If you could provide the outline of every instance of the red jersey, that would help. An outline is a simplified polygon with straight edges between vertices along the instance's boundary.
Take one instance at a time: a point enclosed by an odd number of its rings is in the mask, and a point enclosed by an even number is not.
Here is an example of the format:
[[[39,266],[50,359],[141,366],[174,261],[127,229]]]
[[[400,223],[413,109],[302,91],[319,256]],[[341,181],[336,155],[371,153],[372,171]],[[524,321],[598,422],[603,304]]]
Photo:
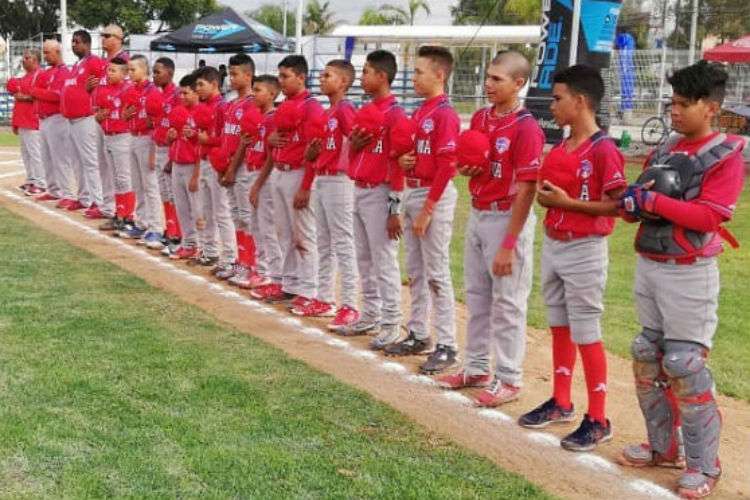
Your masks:
[[[230,157],[234,155],[240,144],[241,128],[240,123],[247,108],[256,106],[253,96],[247,96],[233,100],[223,108],[221,133],[219,145],[226,150]]]
[[[544,134],[537,122],[527,110],[523,109],[501,116],[495,114],[493,107],[488,107],[478,111],[472,116],[470,128],[483,133],[488,137],[490,145],[490,169],[469,179],[469,188],[474,202],[483,205],[498,202],[511,203],[517,191],[517,182],[536,182],[544,146]]]
[[[736,208],[736,204],[744,185],[744,162],[741,148],[712,167],[704,174],[698,196],[690,201],[682,201],[685,203],[701,205],[710,209],[719,216],[720,220],[727,221],[731,219]],[[681,153],[691,156],[695,155],[704,145],[716,138],[719,133],[715,132],[704,138],[696,140],[682,139],[669,149],[671,153]],[[717,233],[711,241],[700,249],[696,256],[701,257],[707,257],[719,254],[722,250],[722,237]],[[648,158],[645,165],[649,163]]]
[[[78,61],[73,65],[63,88],[61,98],[61,112],[68,120],[93,115],[92,98],[86,88],[87,81],[90,76],[99,76],[105,73],[107,62],[96,56],[89,54]]]
[[[290,142],[284,148],[275,148],[272,153],[275,163],[287,164],[296,169],[303,167],[304,153],[307,144],[303,139],[303,132],[304,122],[312,120],[319,119],[324,112],[322,107],[314,97],[312,97],[309,91],[305,90],[292,97],[287,97],[287,101],[295,102],[302,108],[303,118],[299,126],[291,133],[289,138]]]
[[[326,119],[324,130],[325,136],[321,144],[321,150],[314,166],[318,174],[335,173],[348,170],[348,150],[343,152],[344,142],[350,135],[356,113],[354,105],[349,100],[343,100],[325,111]]]
[[[568,195],[586,201],[601,201],[607,193],[626,187],[627,183],[624,174],[624,158],[612,140],[604,132],[598,131],[573,151],[568,151],[566,147],[567,139],[553,147],[545,159],[542,169],[571,169],[567,173],[573,180],[571,186],[566,188]],[[580,235],[594,235],[605,236],[612,233],[615,221],[613,217],[595,216],[558,208],[549,208],[544,219],[544,226],[559,231],[571,232]]]
[[[389,128],[398,121],[406,118],[405,112],[396,102],[395,96],[391,95],[372,102],[385,114],[385,124],[381,130],[368,145],[358,152],[353,154],[349,169],[349,175],[353,180],[370,184],[377,184],[390,183],[392,191],[403,191],[403,173],[395,158],[391,158],[390,149]]]
[[[62,90],[69,73],[64,63],[57,66],[48,68],[35,80],[35,85],[32,89],[31,94],[34,97],[37,115],[42,119],[60,113],[60,99]]]
[[[35,110],[35,106],[34,102],[28,101],[16,101],[14,104],[12,118],[12,127],[38,130],[39,126],[39,120]],[[10,90],[14,87],[9,80],[7,87],[9,91],[12,95],[18,93],[30,95],[36,81],[43,71],[37,68],[35,71],[25,74],[23,77],[14,79],[16,83],[17,90],[14,91]]]
[[[137,97],[135,114],[128,120],[128,126],[131,133],[135,135],[145,135],[153,128],[146,111],[146,97],[152,92],[158,92],[156,85],[149,81],[145,81],[132,85],[137,93]]]
[[[273,129],[273,123],[274,109],[264,114],[263,119],[258,131],[258,135],[254,143],[247,148],[245,161],[249,170],[260,170],[265,164],[269,150],[268,137]]]
[[[456,146],[460,129],[460,119],[451,105],[447,96],[443,94],[424,101],[420,107],[415,111],[412,118],[416,126],[416,163],[413,169],[405,174],[407,178],[419,179],[422,185],[430,185],[428,199],[437,202],[440,198],[447,184],[456,174]]]
[[[154,131],[152,135],[152,139],[156,145],[163,147],[169,146],[167,139],[167,134],[169,127],[169,122],[168,115],[175,107],[181,104],[179,90],[174,83],[170,82],[168,85],[158,90],[162,92],[164,96],[164,104],[162,112],[157,116],[151,117],[154,127]]]
[[[105,93],[105,97],[108,104],[107,107],[108,113],[105,119],[101,123],[102,129],[106,135],[124,133],[128,132],[128,121],[124,119],[123,114],[124,109],[123,96],[130,86],[130,84],[122,81],[121,83],[100,88],[99,92]]]
[[[177,130],[177,138],[171,144],[169,150],[169,159],[176,164],[187,164],[194,165],[200,159],[199,152],[199,145],[197,141],[197,134],[190,138],[184,138],[182,130]],[[191,113],[184,127],[196,129],[196,124],[192,114],[195,107],[186,109]],[[181,105],[179,107],[185,107]]]

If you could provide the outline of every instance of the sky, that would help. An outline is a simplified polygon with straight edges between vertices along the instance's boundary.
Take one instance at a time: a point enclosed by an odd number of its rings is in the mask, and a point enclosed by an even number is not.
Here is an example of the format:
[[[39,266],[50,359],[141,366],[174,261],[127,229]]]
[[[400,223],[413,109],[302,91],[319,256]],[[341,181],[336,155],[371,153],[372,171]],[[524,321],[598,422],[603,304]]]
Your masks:
[[[356,24],[362,11],[369,6],[377,6],[385,3],[406,7],[406,0],[385,0],[381,1],[355,0],[328,0],[338,20],[348,24]],[[432,14],[428,18],[421,10],[415,24],[451,25],[450,6],[456,3],[456,0],[429,0],[429,4]],[[281,4],[283,0],[219,0],[219,3],[230,6],[241,12],[252,10],[265,3]],[[289,9],[293,11],[296,7],[298,0],[287,0]]]

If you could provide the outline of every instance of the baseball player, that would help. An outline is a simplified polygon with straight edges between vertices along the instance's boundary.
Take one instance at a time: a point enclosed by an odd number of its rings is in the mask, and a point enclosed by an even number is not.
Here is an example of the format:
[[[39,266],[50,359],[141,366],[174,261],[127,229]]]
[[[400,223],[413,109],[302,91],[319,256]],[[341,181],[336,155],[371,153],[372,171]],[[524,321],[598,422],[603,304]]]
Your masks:
[[[539,203],[547,209],[544,221],[545,235],[543,243],[541,269],[542,289],[552,333],[553,351],[553,397],[532,411],[521,416],[519,422],[523,427],[538,428],[552,423],[567,422],[575,418],[570,391],[577,346],[581,356],[588,394],[588,409],[578,429],[561,440],[563,448],[573,451],[587,451],[612,438],[612,427],[606,416],[607,368],[600,324],[603,307],[602,298],[606,282],[608,255],[606,236],[612,232],[619,199],[626,186],[623,170],[623,158],[614,143],[598,128],[595,115],[604,94],[603,80],[597,70],[584,65],[576,65],[554,74],[551,110],[557,125],[570,127],[570,136],[552,149],[542,165],[537,193]]]
[[[115,230],[116,217],[114,172],[110,170],[111,164],[107,161],[104,134],[100,123],[98,137],[99,139],[97,149],[99,157],[99,171],[102,190],[102,205],[99,210],[108,220],[98,227],[102,230],[109,231]],[[110,24],[101,31],[101,45],[105,53],[104,59],[109,63],[115,59],[122,60],[126,65],[130,55],[123,49],[124,33],[119,26]],[[107,76],[98,79],[93,75],[87,80],[87,90],[91,91],[94,98],[94,107],[96,111],[97,94],[108,85]]]
[[[119,234],[124,237],[137,239],[150,249],[161,249],[163,245],[161,241],[162,223],[160,215],[160,200],[158,180],[155,161],[155,149],[152,140],[153,124],[146,111],[146,101],[152,93],[158,93],[156,85],[149,80],[149,67],[147,58],[142,55],[133,55],[128,63],[128,72],[131,82],[132,102],[128,102],[124,114],[127,119],[131,136],[131,167],[132,181],[136,196],[136,223],[131,227],[123,227]]]
[[[277,77],[270,75],[261,75],[253,79],[253,91],[254,101],[263,115],[263,120],[258,130],[258,134],[255,140],[250,142],[243,138],[242,146],[246,148],[245,162],[251,173],[252,182],[249,197],[251,205],[251,220],[250,233],[255,237],[257,270],[247,281],[236,283],[243,288],[252,288],[251,296],[256,293],[255,289],[275,283],[281,283],[281,255],[275,230],[272,193],[267,183],[257,181],[264,172],[270,173],[267,166],[272,160],[268,143],[268,138],[273,128],[274,103],[281,89]]]
[[[384,50],[376,50],[367,55],[361,78],[362,89],[372,98],[372,107],[384,116],[383,124],[372,130],[358,126],[353,127],[350,137],[351,156],[349,174],[355,185],[354,194],[354,224],[355,246],[362,293],[362,311],[360,319],[350,326],[338,331],[343,335],[362,335],[370,332],[377,333],[370,343],[371,349],[380,350],[400,337],[401,307],[401,281],[398,257],[398,240],[402,234],[401,215],[402,210],[403,174],[395,158],[391,158],[390,129],[398,120],[406,119],[406,115],[391,92],[391,85],[398,69],[394,54]]]
[[[19,135],[23,162],[26,172],[26,179],[20,189],[30,196],[40,195],[44,193],[46,188],[41,148],[41,135],[39,129],[39,119],[35,111],[31,90],[35,85],[42,72],[40,68],[40,52],[35,49],[24,50],[22,62],[25,73],[23,77],[10,79],[7,84],[7,88],[10,94],[14,96],[14,103],[12,121],[13,132]]]
[[[706,364],[718,322],[717,311],[720,286],[717,257],[722,251],[721,237],[737,245],[721,224],[730,220],[743,187],[744,173],[741,138],[712,131],[713,120],[720,112],[726,89],[728,75],[720,65],[702,62],[677,70],[668,80],[673,90],[671,113],[674,134],[648,157],[644,177],[653,174],[651,181],[630,185],[622,199],[626,220],[641,222],[634,242],[638,254],[634,290],[641,331],[632,344],[636,392],[646,424],[648,443],[629,446],[622,452],[621,463],[635,467],[688,465],[678,481],[678,493],[683,498],[707,497],[715,488],[721,473],[718,452],[722,419],[715,398],[713,377]],[[681,419],[685,456],[680,456],[677,423]],[[677,404],[670,403],[670,391],[675,395]]]
[[[160,195],[162,201],[165,229],[162,241],[164,247],[162,252],[166,257],[175,252],[179,246],[181,235],[181,231],[174,202],[171,174],[164,169],[169,161],[169,147],[167,137],[169,126],[168,116],[172,109],[181,104],[179,89],[173,82],[174,72],[174,62],[169,58],[164,57],[156,60],[152,70],[152,79],[157,88],[162,94],[162,100],[154,98],[160,111],[150,115],[154,128],[152,136],[156,151],[154,156]]]
[[[424,101],[411,117],[417,127],[415,151],[400,156],[399,164],[405,172],[404,212],[406,261],[411,301],[411,316],[407,324],[408,334],[406,338],[385,348],[386,355],[413,355],[433,351],[419,369],[425,373],[438,373],[455,364],[457,353],[455,333],[455,303],[449,261],[449,248],[457,196],[452,180],[456,173],[456,143],[460,130],[460,120],[444,91],[453,68],[453,57],[445,47],[423,46],[418,51],[413,80],[415,91]],[[433,349],[427,323],[430,306],[432,306],[432,325],[436,332],[437,342]]]
[[[243,166],[245,153],[241,146],[241,121],[252,114],[259,115],[252,93],[254,73],[254,62],[251,57],[245,54],[236,54],[229,59],[229,68],[230,84],[233,90],[237,92],[237,98],[230,102],[225,109],[223,120],[224,125],[221,137],[221,145],[230,161],[226,169],[220,176],[220,182],[227,190],[237,245],[237,264],[232,271],[234,275],[229,277],[230,283],[248,287],[252,284],[259,285],[255,272],[256,262],[256,245],[253,232],[253,209],[249,197],[250,189],[258,174]]]
[[[102,193],[97,151],[99,127],[94,117],[91,92],[87,85],[90,76],[99,79],[104,76],[106,62],[91,53],[91,37],[85,29],[73,32],[72,41],[72,51],[79,59],[73,66],[63,88],[61,98],[61,113],[69,122],[73,159],[78,181],[78,201],[71,206],[71,210],[86,208],[85,216],[93,219],[104,218],[99,208],[102,204]]]
[[[208,109],[210,121],[207,128],[198,122],[197,138],[200,146],[201,166],[201,195],[205,225],[200,231],[202,249],[197,261],[203,266],[214,266],[213,273],[222,280],[232,276],[232,267],[237,258],[237,242],[229,204],[227,189],[220,184],[220,177],[224,172],[216,169],[222,168],[209,162],[209,156],[213,149],[221,145],[221,132],[223,127],[226,104],[219,91],[219,74],[215,67],[205,66],[195,71],[196,83],[196,91],[202,103],[202,109]],[[221,245],[220,252],[217,243]]]
[[[167,116],[168,127],[167,140],[169,144],[169,161],[165,169],[170,173],[176,210],[182,231],[182,238],[180,246],[169,258],[176,260],[194,259],[198,254],[198,234],[196,224],[201,212],[199,194],[200,184],[201,162],[197,135],[193,131],[197,128],[192,114],[199,103],[199,97],[196,91],[196,77],[191,73],[179,81],[181,105],[173,108]],[[185,133],[186,128],[191,129],[192,133]]]
[[[56,207],[67,209],[75,206],[72,191],[73,177],[70,148],[70,139],[68,123],[60,113],[60,95],[69,72],[63,62],[60,43],[55,40],[46,40],[43,45],[43,54],[49,68],[35,80],[35,85],[31,90],[36,112],[40,120],[40,129],[42,141],[42,159],[48,191],[35,199],[41,201],[58,200]]]
[[[335,317],[328,326],[329,330],[336,331],[354,324],[359,318],[357,303],[357,277],[352,216],[353,212],[353,183],[348,176],[349,156],[348,136],[352,128],[356,111],[353,104],[344,97],[355,78],[354,67],[347,60],[333,60],[328,62],[320,77],[321,93],[328,97],[331,106],[327,109],[323,135],[312,140],[306,153],[308,161],[312,161],[315,175],[315,211],[317,223],[318,265],[318,296],[303,308],[292,311],[297,315],[310,316]],[[334,268],[338,267],[341,279],[341,308],[335,309]],[[307,176],[305,189],[310,189],[313,179]]]
[[[523,55],[514,51],[500,51],[492,61],[487,70],[484,87],[492,106],[476,111],[471,120],[471,129],[483,133],[489,140],[489,168],[477,165],[459,165],[459,173],[470,177],[469,188],[472,198],[472,207],[464,241],[464,280],[469,313],[464,368],[460,372],[439,378],[438,383],[445,388],[483,387],[492,383],[488,389],[480,393],[475,402],[480,406],[497,406],[518,398],[522,382],[522,367],[524,358],[527,303],[532,283],[534,227],[536,220],[531,208],[536,190],[536,181],[544,144],[543,132],[529,111],[522,107],[518,94],[526,84],[531,70],[529,63]],[[490,371],[491,352],[495,358],[494,381]]]
[[[127,64],[123,59],[116,58],[108,63],[106,74],[108,85],[97,89],[96,103],[97,107],[96,118],[102,128],[104,136],[104,156],[105,164],[101,171],[111,171],[113,175],[114,189],[114,196],[116,208],[114,220],[101,226],[100,230],[114,230],[116,236],[120,230],[129,225],[133,226],[133,216],[136,202],[135,193],[132,188],[131,167],[131,136],[128,130],[128,122],[124,115],[124,97],[131,85],[126,81],[127,73]]]
[[[301,308],[317,295],[317,248],[314,210],[310,203],[311,191],[304,188],[302,182],[306,170],[303,157],[306,144],[304,137],[303,126],[305,122],[320,120],[323,114],[323,109],[306,88],[308,69],[307,61],[303,56],[291,55],[284,58],[278,65],[280,87],[286,98],[286,106],[292,116],[299,116],[291,128],[283,131],[278,127],[268,138],[273,147],[273,171],[268,177],[271,187],[277,234],[282,255],[282,284],[269,284],[258,291],[262,299],[271,302],[289,302],[290,308]],[[281,111],[277,111],[274,120],[278,122]],[[263,185],[258,185],[258,192]]]

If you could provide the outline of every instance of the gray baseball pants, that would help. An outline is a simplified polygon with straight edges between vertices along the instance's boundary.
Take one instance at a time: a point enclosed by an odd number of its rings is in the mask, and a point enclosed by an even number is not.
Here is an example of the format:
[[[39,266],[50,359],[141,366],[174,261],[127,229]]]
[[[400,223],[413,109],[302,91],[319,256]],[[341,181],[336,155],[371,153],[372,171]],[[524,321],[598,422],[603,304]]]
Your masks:
[[[131,160],[132,170],[132,181],[136,194],[136,220],[139,227],[149,232],[161,233],[163,231],[162,222],[158,175],[155,168],[151,168],[150,159],[154,145],[150,136],[132,136]]]
[[[45,188],[46,186],[44,169],[42,161],[42,142],[40,130],[21,128],[18,130],[20,141],[22,159],[26,172],[26,183],[29,183],[40,188]]]
[[[42,141],[42,157],[48,193],[60,199],[73,199],[73,187],[74,179],[71,162],[70,139],[68,121],[59,113],[40,120],[40,129]]]
[[[99,125],[97,135],[97,144],[99,171],[100,180],[102,191],[102,204],[100,210],[106,216],[111,217],[115,215],[115,199],[114,168],[112,164],[108,159],[107,148],[105,140],[106,135]],[[128,134],[118,134],[121,135],[130,135]]]
[[[237,243],[235,229],[229,204],[228,189],[220,185],[218,174],[208,161],[202,159],[201,164],[200,189],[205,227],[200,232],[202,251],[206,256],[219,258],[219,264],[225,265],[234,263],[237,259]],[[219,243],[222,247],[219,252]]]
[[[189,183],[192,177],[194,165],[190,164],[178,164],[173,164],[171,178],[175,205],[182,232],[182,246],[189,248],[195,248],[198,243],[198,233],[196,227],[196,222],[200,215],[200,201],[199,192],[191,192],[189,189]]]
[[[93,116],[88,116],[69,120],[70,133],[72,145],[72,157],[75,165],[78,182],[78,200],[82,205],[87,206],[95,205],[100,208],[102,204],[102,191],[98,160],[98,134],[99,126]]]

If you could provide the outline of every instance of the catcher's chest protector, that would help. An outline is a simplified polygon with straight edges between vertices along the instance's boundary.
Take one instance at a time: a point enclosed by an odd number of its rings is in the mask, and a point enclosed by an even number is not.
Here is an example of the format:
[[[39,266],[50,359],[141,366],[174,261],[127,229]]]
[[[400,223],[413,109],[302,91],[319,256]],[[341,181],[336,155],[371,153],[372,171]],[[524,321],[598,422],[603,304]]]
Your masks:
[[[698,254],[700,250],[714,239],[715,232],[704,233],[683,228],[663,219],[642,221],[635,243],[636,248],[641,254],[668,257],[690,257]],[[688,157],[687,168],[680,172],[682,181],[682,192],[678,198],[687,201],[694,199],[699,195],[703,180],[707,172],[741,147],[742,143],[739,139],[722,133],[718,135],[706,144],[695,154]],[[657,148],[648,163],[647,169],[654,165],[663,165],[672,154],[685,154],[671,152],[672,148],[683,138],[680,134],[673,134],[666,142]]]

